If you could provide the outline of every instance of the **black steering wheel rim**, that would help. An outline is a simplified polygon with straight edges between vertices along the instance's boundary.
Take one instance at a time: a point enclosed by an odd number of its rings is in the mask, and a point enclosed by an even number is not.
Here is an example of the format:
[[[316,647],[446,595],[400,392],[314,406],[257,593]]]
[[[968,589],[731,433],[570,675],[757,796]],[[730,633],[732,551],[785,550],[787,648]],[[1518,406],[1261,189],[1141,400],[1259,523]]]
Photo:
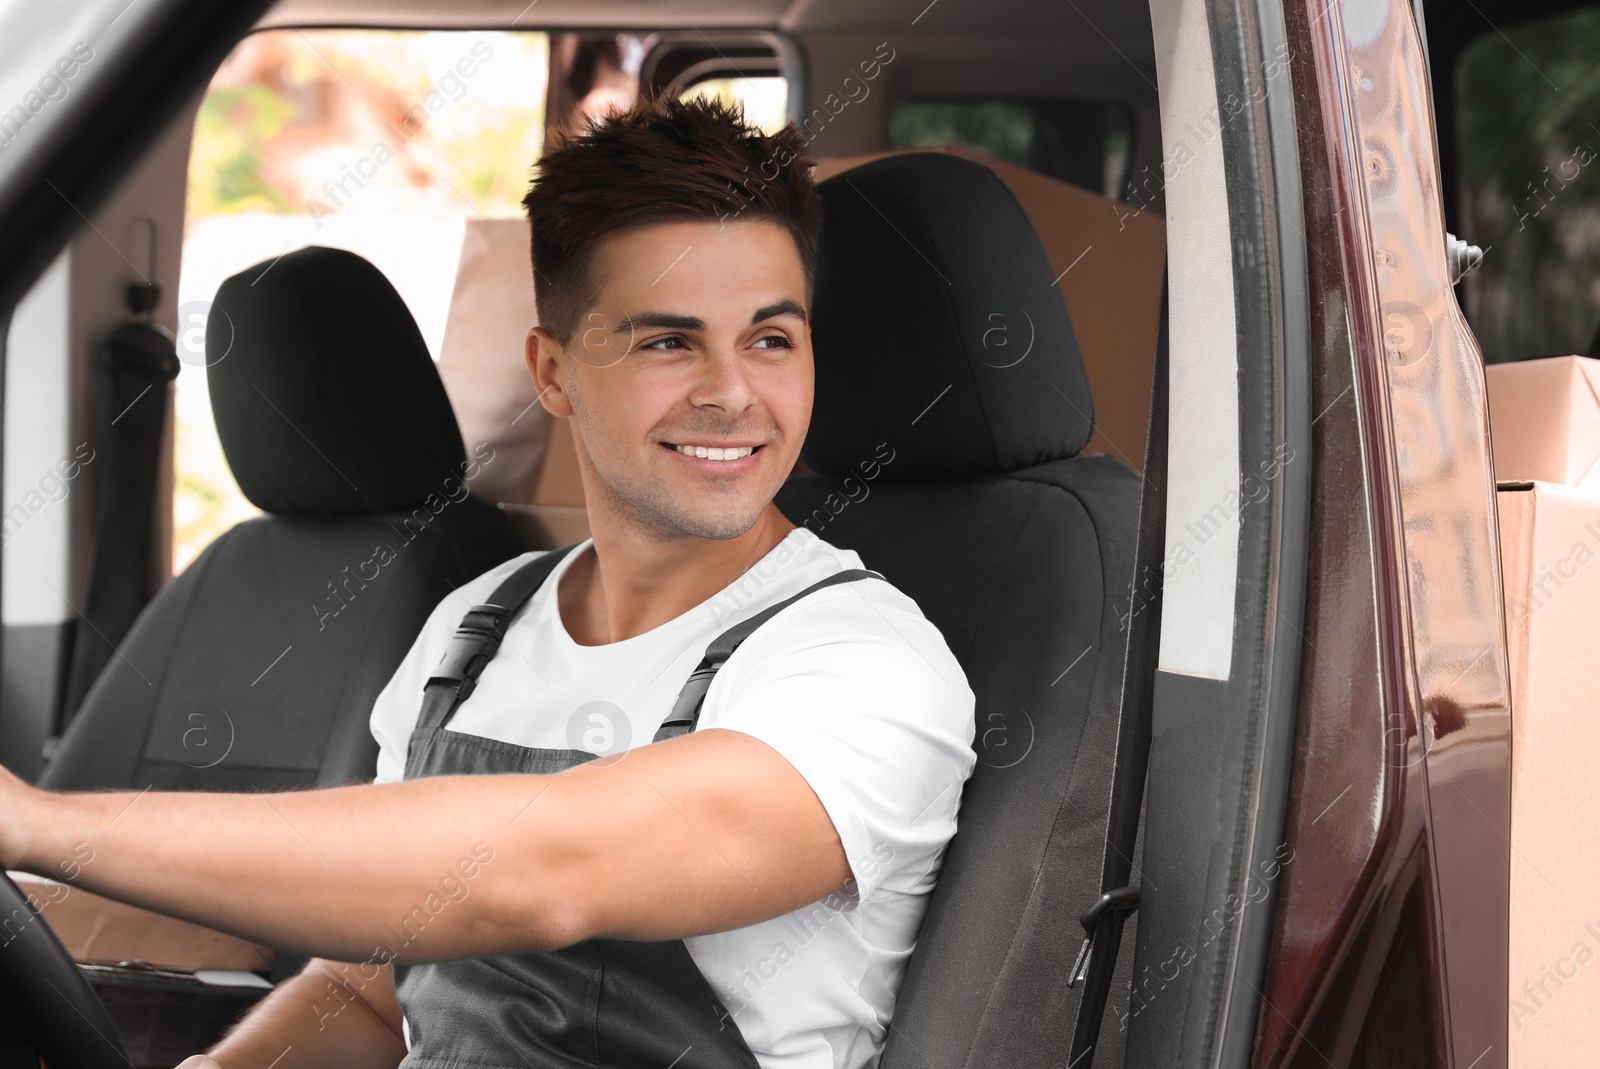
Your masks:
[[[83,974],[50,926],[38,915],[22,890],[6,875],[0,871],[0,1038],[31,1043],[51,1069],[129,1069],[130,1059],[105,1009]]]

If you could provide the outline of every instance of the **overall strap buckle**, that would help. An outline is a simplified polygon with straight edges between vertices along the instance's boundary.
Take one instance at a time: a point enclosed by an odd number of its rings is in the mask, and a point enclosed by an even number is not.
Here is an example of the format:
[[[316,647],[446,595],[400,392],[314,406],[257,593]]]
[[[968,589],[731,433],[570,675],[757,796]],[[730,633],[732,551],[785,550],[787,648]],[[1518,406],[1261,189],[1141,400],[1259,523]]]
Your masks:
[[[480,674],[499,649],[511,620],[523,608],[556,568],[580,543],[572,543],[534,558],[512,572],[489,594],[486,602],[472,607],[464,616],[439,663],[425,682],[417,726],[419,730],[436,731],[444,728],[460,705],[474,692]]]
[[[438,684],[454,690],[456,702],[465,701],[475,689],[479,675],[498,650],[503,638],[501,624],[507,614],[506,607],[493,604],[483,604],[472,607],[456,630],[444,655],[427,682],[428,688]]]
[[[706,693],[721,664],[721,659],[714,659],[709,656],[703,659],[681,688],[671,713],[660,725],[652,741],[659,742],[689,734],[695,729]]]

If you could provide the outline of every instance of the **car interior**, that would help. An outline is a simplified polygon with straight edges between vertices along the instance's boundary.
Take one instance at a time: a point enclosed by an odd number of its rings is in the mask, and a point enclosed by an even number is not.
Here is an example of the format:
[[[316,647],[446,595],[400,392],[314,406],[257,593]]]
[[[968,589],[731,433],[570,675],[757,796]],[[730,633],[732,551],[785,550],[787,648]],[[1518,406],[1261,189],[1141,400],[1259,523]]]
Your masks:
[[[889,1028],[884,1067],[1065,1065],[1079,1009],[1080,914],[1100,897],[1152,404],[1166,341],[1168,247],[1163,181],[1157,42],[1148,6],[1104,2],[759,0],[430,4],[420,0],[285,0],[191,26],[210,86],[185,93],[137,152],[109,155],[103,197],[18,305],[4,337],[4,515],[0,762],[45,787],[272,792],[372,779],[371,705],[434,607],[497,562],[588,537],[575,441],[540,405],[521,358],[524,333],[536,323],[527,224],[515,207],[540,144],[603,104],[653,90],[717,93],[806,132],[827,209],[812,320],[817,372],[814,416],[799,465],[776,501],[791,521],[849,550],[912,597],[945,636],[975,690],[977,767]],[[228,1010],[178,1024],[153,979],[110,967],[93,976],[122,1050],[73,1051],[88,1063],[170,1066],[200,1049],[265,989],[215,984]],[[1150,1055],[1185,1042],[1188,998],[1220,1000],[1210,976],[1148,977],[1166,951],[1141,940],[1132,914],[1093,1064],[1116,1067],[1135,1041]],[[1428,4],[1425,12],[1450,225],[1471,217],[1472,162],[1456,131],[1471,94],[1450,79],[1472,49],[1520,17],[1492,6],[1482,26]],[[1164,871],[1203,876],[1231,846],[1228,802],[1212,799],[1217,833],[1203,840],[1153,837]],[[1584,350],[1600,309],[1588,295],[1564,337],[1531,340],[1511,322],[1491,359]],[[1492,272],[1466,297],[1475,325],[1504,311]],[[41,1003],[36,1011],[69,1033],[83,1007]],[[475,142],[449,162],[477,124],[500,131],[492,155]],[[305,960],[281,953],[259,979],[281,981]],[[1130,1040],[1130,1017],[1153,1001],[1149,1036]],[[174,324],[175,364],[153,326]]]
[[[549,84],[524,87],[551,109],[591,92],[622,39],[639,46],[629,90],[750,78],[785,81],[790,119],[810,122],[828,212],[812,326],[818,358],[817,405],[802,464],[778,501],[790,519],[878,565],[944,632],[979,696],[980,765],[889,1038],[907,1060],[931,1043],[967,1064],[1026,1064],[1068,1044],[1076,1003],[1061,961],[1077,954],[1083,931],[1058,904],[1094,901],[1123,664],[1117,591],[1130,573],[1165,251],[1159,209],[1117,212],[1107,194],[1155,143],[1154,94],[1136,65],[1071,33],[1084,57],[1067,80],[1037,30],[1065,16],[1040,4],[959,16],[984,32],[982,46],[947,21],[936,35],[843,8],[813,11],[783,35],[716,23],[778,24],[778,9],[637,29],[632,11],[609,12],[627,34],[594,25],[598,7],[554,4],[527,12],[549,40]],[[44,428],[93,432],[98,448],[154,477],[147,599],[124,634],[97,634],[101,666],[77,707],[65,709],[78,613],[43,624],[8,623],[7,693],[29,699],[31,725],[7,712],[8,760],[34,746],[39,784],[60,789],[280,790],[370,780],[377,749],[366,727],[372,703],[431,609],[469,578],[526,549],[549,549],[587,536],[573,439],[537,403],[520,354],[534,311],[525,218],[466,211],[434,352],[395,286],[363,255],[312,241],[253,263],[235,258],[190,338],[180,340],[184,376],[201,373],[227,472],[257,514],[221,531],[171,578],[173,501],[185,492],[170,419],[153,449],[110,424],[144,382],[108,402],[92,395],[127,372],[53,366],[61,409],[13,406],[7,441]],[[192,101],[94,221],[104,234],[140,230],[155,307],[130,315],[119,271],[85,243],[62,257],[52,276],[85,339],[97,321],[182,318],[186,172],[204,156],[204,101]],[[968,115],[931,123],[941,138],[886,140],[894,108],[945,108],[970,96],[1024,135],[1005,160],[949,136]],[[445,17],[466,41],[455,14],[279,6],[262,20],[258,40],[324,41],[316,25],[424,28]],[[1108,8],[1095,20],[1148,55],[1146,15]],[[26,352],[49,282],[27,297],[12,327],[10,352]],[[7,575],[45,566],[43,537],[8,544]],[[135,1060],[193,1054],[153,1034]],[[301,962],[279,954],[270,977],[289,976]],[[126,1040],[138,1016],[119,1008],[116,1023]],[[896,75],[867,82],[865,60]],[[483,12],[486,28],[506,24],[507,12]],[[15,376],[11,398],[39,389]],[[141,526],[124,506],[117,528]],[[1101,1064],[1118,1059],[1109,1034]]]

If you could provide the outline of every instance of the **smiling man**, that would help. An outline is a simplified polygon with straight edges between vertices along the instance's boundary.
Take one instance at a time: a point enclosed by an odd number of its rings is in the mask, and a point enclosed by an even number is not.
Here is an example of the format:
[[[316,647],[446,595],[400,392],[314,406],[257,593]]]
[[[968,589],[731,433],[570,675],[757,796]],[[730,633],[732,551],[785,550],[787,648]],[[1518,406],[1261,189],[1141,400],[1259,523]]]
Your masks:
[[[526,554],[484,574],[437,608],[373,709],[371,727],[380,745],[377,784],[277,794],[47,793],[7,776],[0,786],[0,862],[47,874],[87,844],[95,854],[76,881],[86,888],[315,957],[193,1066],[642,1066],[843,1069],[877,1064],[901,979],[973,761],[973,692],[941,636],[910,599],[846,552],[791,524],[772,503],[804,441],[814,394],[808,317],[821,215],[796,130],[766,137],[722,105],[657,99],[592,127],[547,152],[528,198],[540,325],[528,335],[527,362],[548,411],[572,422],[593,537],[561,552]]]

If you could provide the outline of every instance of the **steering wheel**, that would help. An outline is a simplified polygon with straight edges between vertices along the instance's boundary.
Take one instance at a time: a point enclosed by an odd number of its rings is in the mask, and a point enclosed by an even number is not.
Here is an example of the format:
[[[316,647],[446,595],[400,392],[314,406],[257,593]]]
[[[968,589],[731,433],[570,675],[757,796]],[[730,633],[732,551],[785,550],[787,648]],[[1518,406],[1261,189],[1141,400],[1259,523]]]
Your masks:
[[[53,930],[30,906],[26,896],[4,872],[0,872],[0,1044],[30,1043],[51,1069],[127,1069],[131,1063],[116,1031],[101,1002]]]

